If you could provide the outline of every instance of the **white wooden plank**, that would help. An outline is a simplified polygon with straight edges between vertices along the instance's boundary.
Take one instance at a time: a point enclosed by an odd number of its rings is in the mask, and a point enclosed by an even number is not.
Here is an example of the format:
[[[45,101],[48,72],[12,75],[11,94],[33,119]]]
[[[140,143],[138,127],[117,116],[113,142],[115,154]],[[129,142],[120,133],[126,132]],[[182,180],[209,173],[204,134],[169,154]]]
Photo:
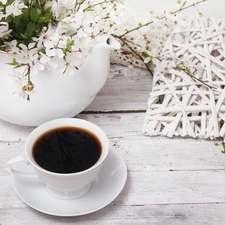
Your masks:
[[[90,104],[85,111],[98,111],[102,112],[115,111],[123,111],[130,110],[134,111],[145,110],[147,109],[147,102],[152,85],[152,77],[147,70],[138,68],[132,70],[127,68],[127,67],[115,65],[111,65],[110,73],[106,83],[102,89],[98,94],[95,100]]]
[[[35,128],[34,127],[22,126],[17,125],[4,121],[0,119],[0,141],[3,142],[19,142],[26,139],[31,131]]]
[[[111,225],[124,224],[144,225],[148,224],[171,225],[178,225],[189,224],[202,225],[200,224],[209,225],[215,224],[220,225],[224,225],[225,219],[224,209],[225,205],[224,203],[203,204],[179,204],[137,205],[123,205],[119,204],[114,201],[114,202],[97,212],[85,216],[71,217],[67,218],[50,216],[36,211],[30,208],[24,204],[20,207],[14,208],[12,207],[0,209],[0,223],[3,225],[18,225],[55,224],[55,225],[62,224],[70,224],[87,225],[100,224],[104,225],[107,224]],[[12,215],[12,209],[14,213]]]
[[[174,171],[197,170],[202,170],[225,169],[225,155],[221,153],[222,146],[215,146],[213,141],[186,139],[185,140],[179,139],[175,140],[166,138],[158,138],[148,138],[140,140],[133,140],[121,139],[111,140],[114,145],[113,147],[117,149],[121,153],[123,157],[126,161],[129,169],[133,171]]]
[[[80,118],[94,123],[101,127],[105,131],[109,138],[114,138],[122,137],[128,139],[132,139],[136,138],[140,140],[144,139],[151,140],[158,139],[158,137],[145,137],[141,131],[145,114],[146,113],[105,113],[107,114],[101,113],[97,113],[95,114],[80,114],[75,118]],[[35,127],[20,126],[16,125],[0,120],[0,140],[3,142],[16,142],[25,141],[29,134]],[[182,138],[173,138],[174,141],[179,140],[184,142],[188,139]],[[203,141],[203,139],[190,139],[194,142]],[[177,143],[174,143],[175,148]],[[162,138],[163,142],[165,140]],[[219,141],[214,141],[215,143]]]
[[[221,153],[222,146],[215,146],[213,141],[177,138],[172,139],[159,137],[149,137],[143,136],[141,132],[142,118],[141,114],[137,115],[136,113],[132,114],[112,114],[80,115],[79,118],[86,119],[99,125],[106,133],[110,140],[111,146],[117,149],[124,158],[125,159],[130,170],[135,171],[139,171],[184,170],[201,170],[205,169],[209,170],[216,169],[225,169],[224,159],[225,161],[225,155]],[[8,160],[23,151],[25,141],[29,133],[34,128],[14,126],[3,122],[1,127],[5,129],[1,133],[0,151],[2,156],[0,158],[0,168],[4,169]]]
[[[123,202],[128,205],[163,204],[177,204],[190,203],[188,204],[197,203],[214,203],[218,202],[225,203],[225,194],[224,190],[225,186],[225,175],[224,171],[185,171],[163,172],[159,171],[155,172],[141,172],[130,172],[128,180],[122,195],[120,195],[116,201]]]
[[[95,123],[105,130],[110,137],[127,136],[136,134],[141,135],[141,128],[143,123],[144,113],[139,114],[135,113],[127,114],[124,113],[120,114],[81,114],[76,117],[79,118],[87,120]],[[12,141],[10,142],[17,141],[15,142],[21,141],[25,141],[29,134],[34,128],[35,127],[20,126],[11,124],[2,120],[0,120],[0,139],[2,142],[5,141]]]
[[[192,139],[182,140],[160,139],[154,138],[143,140],[132,140],[121,138],[110,139],[110,145],[121,154],[126,162],[129,171],[138,172],[145,171],[143,172],[166,171],[182,171],[193,170],[197,171],[206,170],[225,170],[225,155],[221,153],[220,148],[221,147],[215,146],[213,142],[205,141],[193,141]],[[1,154],[0,161],[0,175],[8,175],[7,161],[12,158],[20,154],[24,149],[24,142],[13,143],[0,142],[0,150]]]
[[[132,206],[127,206],[111,204],[110,205],[99,211],[88,215],[68,218],[49,216],[38,212],[30,208],[15,208],[13,216],[10,209],[5,209],[0,211],[1,215],[0,222],[3,225],[31,225],[41,224],[46,225],[50,224],[59,225],[65,224],[88,225],[126,225],[146,225],[150,224],[159,225],[203,225],[224,225],[225,221],[225,217],[224,210],[225,204],[200,204],[192,205],[194,204],[182,205],[154,205]]]
[[[206,203],[204,204],[213,203],[225,203],[225,194],[224,190],[225,186],[225,175],[224,171],[177,171],[175,172],[129,172],[128,176],[128,180],[124,189],[117,199],[114,200],[114,204],[127,205],[141,205],[176,204],[199,204]],[[0,211],[5,208],[12,208],[25,207],[21,200],[17,197],[13,188],[10,176],[5,176],[0,179],[1,191]]]
[[[137,172],[128,171],[128,178],[124,189],[119,197],[114,202],[119,204],[126,205],[174,204],[184,204],[217,203],[215,202],[225,203],[225,170],[215,170],[211,171],[168,171],[146,172],[143,171]],[[10,176],[1,176],[0,183],[1,198],[0,209],[4,208],[8,205],[14,208],[21,206],[21,202],[15,198],[15,193],[14,193]]]

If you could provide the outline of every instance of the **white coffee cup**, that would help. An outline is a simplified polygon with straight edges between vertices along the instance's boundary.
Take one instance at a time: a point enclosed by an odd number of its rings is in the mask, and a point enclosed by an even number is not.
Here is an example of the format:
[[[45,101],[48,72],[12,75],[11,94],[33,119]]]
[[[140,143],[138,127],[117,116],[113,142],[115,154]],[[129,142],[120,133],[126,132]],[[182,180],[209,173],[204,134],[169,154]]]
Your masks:
[[[29,165],[30,164],[33,166],[36,173],[40,179],[46,186],[47,189],[50,194],[58,198],[65,199],[71,199],[80,197],[86,193],[87,193],[91,186],[92,182],[97,176],[101,168],[103,163],[107,156],[109,151],[109,144],[108,139],[105,133],[96,125],[90,122],[84,120],[72,118],[65,118],[61,119],[58,119],[47,122],[34,129],[28,137],[25,145],[25,149],[24,153],[8,161],[8,163],[13,174],[14,175],[31,176],[30,174],[15,170],[15,164],[19,162],[24,161]],[[81,128],[86,130],[94,134],[99,140],[102,146],[100,158],[98,160],[93,166],[83,171],[74,173],[55,173],[44,169],[36,163],[32,155],[33,146],[36,140],[43,134],[51,130],[62,127],[69,127]]]

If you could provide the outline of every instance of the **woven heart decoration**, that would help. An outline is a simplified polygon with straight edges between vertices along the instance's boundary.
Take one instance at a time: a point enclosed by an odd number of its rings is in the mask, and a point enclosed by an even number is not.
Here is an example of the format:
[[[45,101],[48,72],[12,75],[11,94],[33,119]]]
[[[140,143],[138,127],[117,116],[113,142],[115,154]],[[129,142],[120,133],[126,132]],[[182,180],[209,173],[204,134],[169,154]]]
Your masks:
[[[185,23],[178,24],[177,29],[171,34],[166,42],[161,58],[157,64],[154,71],[153,85],[148,102],[148,107],[145,118],[143,128],[143,133],[150,136],[161,135],[172,137],[174,136],[210,138],[212,139],[225,136],[225,64],[225,19],[195,17],[186,19]]]

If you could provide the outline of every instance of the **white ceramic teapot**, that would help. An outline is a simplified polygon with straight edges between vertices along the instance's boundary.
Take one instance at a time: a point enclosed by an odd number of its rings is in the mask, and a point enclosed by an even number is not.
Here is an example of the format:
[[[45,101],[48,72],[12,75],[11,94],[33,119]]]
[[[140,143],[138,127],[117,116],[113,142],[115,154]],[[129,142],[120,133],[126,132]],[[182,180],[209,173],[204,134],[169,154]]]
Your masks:
[[[0,78],[0,119],[13,123],[21,125],[37,126],[47,121],[58,118],[73,117],[85,109],[93,100],[105,83],[109,71],[110,63],[110,54],[111,50],[118,49],[120,48],[120,44],[111,36],[107,36],[104,41],[96,46],[85,60],[82,66],[75,75],[71,76],[69,75],[61,74],[55,69],[48,71],[40,71],[39,73],[32,76],[32,81],[35,85],[35,92],[31,97],[30,101],[20,98],[15,93],[15,84],[13,84],[12,79],[8,74],[12,74],[12,66],[5,63],[12,62],[7,59],[6,54],[0,54],[1,59],[0,64],[1,73]]]

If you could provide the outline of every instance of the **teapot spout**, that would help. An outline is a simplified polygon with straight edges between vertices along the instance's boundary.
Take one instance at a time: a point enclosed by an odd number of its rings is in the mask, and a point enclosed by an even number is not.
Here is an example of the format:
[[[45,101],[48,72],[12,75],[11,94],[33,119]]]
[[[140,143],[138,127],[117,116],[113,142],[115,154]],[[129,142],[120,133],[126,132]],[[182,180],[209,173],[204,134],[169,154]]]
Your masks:
[[[81,77],[82,75],[83,84],[85,84],[86,88],[84,93],[83,94],[90,96],[95,96],[103,86],[105,83],[109,72],[110,66],[110,54],[112,50],[120,49],[120,44],[114,37],[110,35],[104,37],[104,40],[95,47],[85,60],[83,65],[82,66],[80,72]]]
[[[110,35],[106,40],[107,45],[109,49],[113,50],[117,50],[120,49],[121,45],[120,44],[114,37]]]

